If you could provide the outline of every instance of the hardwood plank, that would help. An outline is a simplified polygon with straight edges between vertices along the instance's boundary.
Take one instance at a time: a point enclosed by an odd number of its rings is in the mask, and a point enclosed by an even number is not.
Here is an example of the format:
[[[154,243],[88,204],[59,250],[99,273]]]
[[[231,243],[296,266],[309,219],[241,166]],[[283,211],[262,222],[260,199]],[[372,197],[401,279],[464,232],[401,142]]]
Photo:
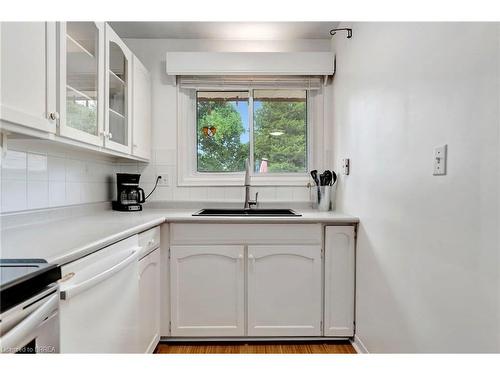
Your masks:
[[[305,342],[295,343],[273,342],[229,343],[160,343],[155,350],[155,354],[354,354],[356,353],[349,341],[339,341],[337,342],[313,342],[309,343]]]

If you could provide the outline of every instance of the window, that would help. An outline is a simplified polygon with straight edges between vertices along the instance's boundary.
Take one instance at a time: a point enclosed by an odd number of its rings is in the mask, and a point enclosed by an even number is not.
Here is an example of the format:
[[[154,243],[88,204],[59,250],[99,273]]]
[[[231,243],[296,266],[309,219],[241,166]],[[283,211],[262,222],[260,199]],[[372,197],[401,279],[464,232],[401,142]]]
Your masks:
[[[307,92],[303,90],[254,90],[253,105],[253,158],[257,172],[264,173],[307,173]]]
[[[177,80],[177,186],[242,186],[246,159],[252,164],[251,185],[256,186],[304,186],[311,180],[308,171],[312,169],[326,169],[332,154],[331,148],[332,138],[331,129],[324,126],[325,120],[331,114],[324,101],[330,102],[330,91],[325,91],[322,77],[310,76],[180,76]]]
[[[245,91],[196,91],[196,102],[197,172],[208,173],[241,172],[245,170],[245,160],[249,158],[253,166],[253,174],[294,174],[307,172],[308,147],[307,136],[307,90],[271,89],[257,89]]]
[[[197,172],[237,172],[245,169],[245,161],[249,154],[249,118],[248,114],[249,92],[199,92],[197,94]]]

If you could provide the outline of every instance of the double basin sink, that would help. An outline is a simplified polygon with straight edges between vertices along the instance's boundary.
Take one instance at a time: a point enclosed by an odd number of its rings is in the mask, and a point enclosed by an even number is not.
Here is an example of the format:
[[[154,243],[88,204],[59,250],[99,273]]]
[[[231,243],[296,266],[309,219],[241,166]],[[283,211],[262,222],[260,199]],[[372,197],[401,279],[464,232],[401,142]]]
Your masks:
[[[281,217],[302,216],[301,214],[297,213],[293,210],[289,209],[202,209],[191,216],[225,216],[252,217]]]

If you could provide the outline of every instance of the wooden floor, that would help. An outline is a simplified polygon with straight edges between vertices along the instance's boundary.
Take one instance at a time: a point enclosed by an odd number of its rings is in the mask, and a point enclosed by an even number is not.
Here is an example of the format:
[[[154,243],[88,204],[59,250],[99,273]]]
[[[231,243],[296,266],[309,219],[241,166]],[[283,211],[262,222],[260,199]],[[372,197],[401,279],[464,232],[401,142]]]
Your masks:
[[[254,343],[159,343],[155,351],[156,354],[354,354],[356,353],[349,341],[340,341],[336,342],[288,343],[280,342],[276,343],[272,342]]]

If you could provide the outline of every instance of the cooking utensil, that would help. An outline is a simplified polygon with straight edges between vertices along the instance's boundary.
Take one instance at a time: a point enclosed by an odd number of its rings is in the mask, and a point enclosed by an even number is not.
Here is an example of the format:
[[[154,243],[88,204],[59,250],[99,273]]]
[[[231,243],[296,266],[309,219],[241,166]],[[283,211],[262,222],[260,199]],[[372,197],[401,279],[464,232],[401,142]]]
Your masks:
[[[317,171],[318,170],[312,170],[310,173],[310,174],[312,178],[318,187],[320,184],[320,182],[318,178]]]
[[[330,170],[326,170],[323,174],[324,178],[323,185],[326,186],[331,186],[332,178],[332,172]]]
[[[332,172],[332,181],[331,185],[335,184],[335,183],[337,180],[337,175],[333,170]]]

